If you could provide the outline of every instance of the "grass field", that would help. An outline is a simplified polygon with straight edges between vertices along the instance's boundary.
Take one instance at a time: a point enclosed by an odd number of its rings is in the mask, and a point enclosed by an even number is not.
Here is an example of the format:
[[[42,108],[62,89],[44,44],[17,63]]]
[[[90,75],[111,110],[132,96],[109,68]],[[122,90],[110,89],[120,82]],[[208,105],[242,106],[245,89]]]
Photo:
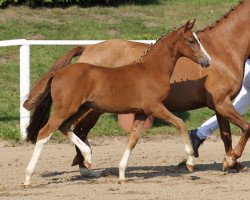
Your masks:
[[[98,7],[86,8],[72,7],[64,9],[55,8],[51,9],[42,8],[38,9],[31,9],[27,7],[10,7],[6,9],[0,10],[0,40],[19,39],[23,38],[28,39],[107,39],[115,38],[132,39],[155,39],[171,29],[177,27],[186,22],[187,19],[197,19],[196,30],[201,29],[211,24],[217,19],[230,9],[233,5],[237,5],[237,0],[166,0],[161,0],[159,4],[147,5],[127,5],[116,7]],[[0,47],[0,138],[19,139],[19,47]],[[71,48],[70,46],[31,46],[31,72],[32,84],[41,74],[45,73],[54,61]],[[105,114],[91,132],[91,136],[98,135],[111,135],[126,134],[116,125],[116,116]],[[213,113],[206,108],[193,111],[177,114],[183,118],[190,129],[198,126]],[[176,131],[172,126],[167,126],[156,120],[155,127],[145,134],[170,133],[176,133]],[[250,113],[246,115],[249,120]],[[236,133],[238,129],[233,128]]]

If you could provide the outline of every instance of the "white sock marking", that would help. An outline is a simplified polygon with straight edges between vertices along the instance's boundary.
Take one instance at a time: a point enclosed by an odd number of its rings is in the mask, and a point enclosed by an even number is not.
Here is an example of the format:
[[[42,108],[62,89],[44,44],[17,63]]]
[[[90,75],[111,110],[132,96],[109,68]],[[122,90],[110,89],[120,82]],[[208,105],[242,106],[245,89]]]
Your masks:
[[[41,153],[44,146],[48,141],[50,139],[51,135],[49,137],[38,141],[37,142],[34,149],[31,159],[26,169],[25,173],[26,173],[24,185],[30,185],[31,179],[36,167],[38,161]]]
[[[119,180],[125,180],[125,173],[127,166],[128,162],[131,152],[131,150],[127,148],[124,153],[122,158],[119,164]]]
[[[185,150],[188,155],[187,156],[187,160],[186,164],[189,165],[194,166],[193,151],[194,150],[187,145],[185,145]]]
[[[89,146],[85,144],[82,140],[79,140],[81,139],[77,137],[73,132],[69,132],[68,135],[68,136],[75,145],[79,148],[87,162],[90,164],[91,164],[91,150]]]

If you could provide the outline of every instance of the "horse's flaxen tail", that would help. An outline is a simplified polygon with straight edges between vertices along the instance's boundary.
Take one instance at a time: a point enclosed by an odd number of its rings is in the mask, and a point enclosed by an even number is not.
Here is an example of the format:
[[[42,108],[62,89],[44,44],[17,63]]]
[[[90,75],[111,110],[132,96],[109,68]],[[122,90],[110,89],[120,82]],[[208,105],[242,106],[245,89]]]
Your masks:
[[[71,50],[71,51],[64,55],[55,62],[50,69],[49,72],[55,71],[71,63],[72,58],[73,58],[82,54],[85,49],[88,45],[80,45],[82,46],[78,46]]]
[[[30,101],[30,99],[27,99],[24,104],[24,107],[29,110],[29,108],[34,108],[33,114],[32,114],[31,118],[30,123],[26,130],[27,132],[27,136],[26,140],[32,142],[32,143],[36,143],[36,141],[38,133],[43,126],[47,123],[49,119],[52,102],[51,93],[51,82],[54,76],[54,72],[47,74],[40,79],[36,85],[37,86],[32,89],[30,96],[32,96],[32,93],[37,90],[38,87],[39,89],[39,95],[38,95]]]

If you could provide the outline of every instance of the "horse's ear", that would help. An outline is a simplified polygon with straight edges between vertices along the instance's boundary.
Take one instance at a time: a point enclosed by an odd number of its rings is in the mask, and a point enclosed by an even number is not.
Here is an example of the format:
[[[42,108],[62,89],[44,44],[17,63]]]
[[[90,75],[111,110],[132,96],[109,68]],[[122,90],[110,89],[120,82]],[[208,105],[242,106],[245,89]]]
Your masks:
[[[184,32],[188,31],[190,22],[190,20],[188,20],[184,26]]]

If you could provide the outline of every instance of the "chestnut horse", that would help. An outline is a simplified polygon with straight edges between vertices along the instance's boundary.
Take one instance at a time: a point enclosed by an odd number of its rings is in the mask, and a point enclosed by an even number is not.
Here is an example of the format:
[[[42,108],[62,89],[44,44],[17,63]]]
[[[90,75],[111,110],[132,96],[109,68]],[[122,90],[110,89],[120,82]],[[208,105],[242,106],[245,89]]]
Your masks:
[[[250,27],[247,25],[250,18],[250,0],[240,1],[238,6],[234,8],[214,24],[197,33],[203,45],[211,55],[213,62],[210,68],[206,69],[201,69],[193,62],[184,58],[179,59],[177,63],[171,79],[171,91],[165,104],[170,111],[185,111],[204,107],[208,107],[216,112],[220,128],[221,136],[224,143],[226,154],[223,164],[223,169],[232,168],[239,170],[243,168],[236,160],[241,156],[250,133],[250,126],[242,116],[233,108],[231,100],[238,94],[242,84],[244,69],[244,63],[250,55]],[[123,64],[127,64],[139,58],[151,45],[120,40],[111,40],[99,44],[87,46],[80,46],[74,49],[56,62],[51,69],[53,71],[65,66],[74,56],[81,55],[79,62],[86,62],[97,65],[101,62],[102,66],[111,67],[117,67]],[[92,110],[82,116],[82,119],[75,128],[74,132],[78,134],[81,139],[85,140],[89,131],[95,124],[101,114],[102,113]],[[233,150],[232,146],[231,129],[230,131],[229,121],[241,128],[243,134],[236,148]],[[81,168],[83,159],[79,150],[77,150],[77,155],[72,164],[79,164]],[[37,89],[37,94],[33,94],[28,98],[31,100],[41,92]],[[27,109],[34,109],[31,107]]]
[[[211,62],[210,57],[200,43],[196,34],[191,31],[195,21],[191,23],[188,21],[185,25],[173,32],[163,36],[155,43],[144,57],[137,62],[117,68],[108,68],[82,63],[73,64],[51,73],[45,75],[40,80],[43,85],[43,93],[40,94],[35,105],[35,110],[39,115],[33,115],[30,125],[28,129],[27,139],[36,143],[34,151],[30,161],[26,169],[26,178],[23,186],[29,186],[31,178],[42,150],[45,144],[50,138],[54,131],[59,130],[71,139],[80,150],[85,159],[84,166],[89,170],[91,166],[91,149],[69,129],[74,121],[91,108],[98,110],[99,112],[120,113],[136,113],[134,127],[131,133],[126,150],[119,165],[119,182],[125,181],[125,172],[130,154],[138,139],[138,131],[145,121],[147,116],[151,115],[173,124],[180,132],[184,142],[187,155],[187,161],[186,165],[188,169],[193,170],[193,150],[187,133],[187,129],[183,121],[171,113],[163,104],[167,97],[170,91],[170,78],[173,72],[175,64],[180,57],[185,56],[205,67],[209,66]],[[50,108],[53,101],[54,113],[49,118]],[[29,99],[24,103],[29,105]],[[36,86],[31,92],[36,90]]]

